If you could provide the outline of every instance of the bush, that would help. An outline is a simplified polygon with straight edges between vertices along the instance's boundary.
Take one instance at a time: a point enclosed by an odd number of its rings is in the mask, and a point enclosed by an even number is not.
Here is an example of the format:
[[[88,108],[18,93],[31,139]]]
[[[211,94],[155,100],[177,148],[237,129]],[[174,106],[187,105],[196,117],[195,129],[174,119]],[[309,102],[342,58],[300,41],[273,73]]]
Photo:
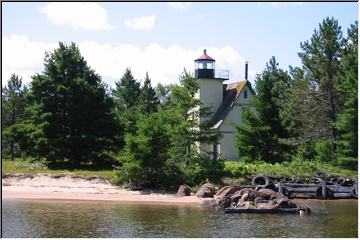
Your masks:
[[[321,140],[314,143],[314,149],[316,153],[315,159],[322,162],[332,162],[334,159],[335,154],[333,150],[333,142],[329,140]]]
[[[225,171],[229,177],[237,178],[241,178],[252,177],[258,174],[265,174],[274,176],[279,177],[291,177],[307,179],[311,179],[316,171],[323,171],[332,173],[336,175],[345,176],[353,176],[358,175],[356,171],[345,170],[337,167],[332,166],[328,164],[317,161],[295,159],[294,161],[273,164],[261,162],[254,163],[234,162],[225,161]]]
[[[224,169],[225,167],[223,160],[212,160],[198,157],[194,158],[191,164],[184,167],[182,169],[184,175],[184,179],[185,183],[190,184],[188,185],[195,186],[201,184],[205,182],[220,183],[221,179],[226,173]]]

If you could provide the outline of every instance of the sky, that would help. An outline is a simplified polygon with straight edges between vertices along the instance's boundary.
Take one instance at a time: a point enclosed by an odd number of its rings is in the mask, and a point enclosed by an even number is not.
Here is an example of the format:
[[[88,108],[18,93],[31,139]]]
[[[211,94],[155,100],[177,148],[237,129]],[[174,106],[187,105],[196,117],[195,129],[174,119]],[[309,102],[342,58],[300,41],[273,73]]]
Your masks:
[[[271,3],[259,2],[213,3],[139,2],[135,3],[113,2],[70,3],[62,2],[52,3],[40,2],[2,2],[2,85],[6,84],[12,73],[21,76],[26,84],[31,82],[31,75],[43,72],[43,61],[46,51],[52,52],[58,46],[58,42],[75,42],[88,63],[102,78],[104,82],[113,87],[115,82],[119,80],[128,66],[139,81],[143,80],[147,71],[152,81],[152,85],[178,83],[179,75],[185,70],[194,71],[194,60],[202,54],[203,49],[207,48],[207,53],[216,60],[216,70],[229,70],[230,76],[229,82],[235,82],[244,79],[245,60],[249,62],[249,80],[253,83],[257,73],[262,73],[270,57],[275,56],[281,67],[287,71],[289,66],[301,66],[301,61],[296,53],[301,52],[300,43],[309,40],[321,21],[328,16],[337,19],[345,35],[348,27],[358,19],[358,2],[296,3]]]

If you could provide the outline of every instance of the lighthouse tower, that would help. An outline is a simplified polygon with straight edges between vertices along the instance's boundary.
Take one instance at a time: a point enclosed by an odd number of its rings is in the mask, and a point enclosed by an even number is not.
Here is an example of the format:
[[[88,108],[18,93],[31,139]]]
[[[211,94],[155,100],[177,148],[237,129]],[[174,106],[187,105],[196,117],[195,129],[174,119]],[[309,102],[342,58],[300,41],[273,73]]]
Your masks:
[[[223,100],[223,81],[228,79],[228,77],[215,77],[215,59],[214,59],[208,55],[206,49],[203,50],[203,55],[196,59],[195,60],[195,78],[199,79],[200,85],[199,91],[196,97],[202,100],[204,107],[210,107],[213,113],[218,109],[221,104]]]

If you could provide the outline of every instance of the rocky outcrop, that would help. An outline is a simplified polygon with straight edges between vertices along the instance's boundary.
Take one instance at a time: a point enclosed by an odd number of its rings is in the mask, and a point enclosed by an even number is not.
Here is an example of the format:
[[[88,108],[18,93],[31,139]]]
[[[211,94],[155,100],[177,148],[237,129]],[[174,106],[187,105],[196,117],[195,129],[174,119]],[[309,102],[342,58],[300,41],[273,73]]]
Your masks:
[[[207,183],[203,185],[202,185],[196,193],[195,196],[199,197],[200,198],[213,198],[215,193],[215,186],[211,184]]]
[[[307,206],[298,202],[292,201],[285,196],[270,189],[263,189],[255,190],[251,188],[246,188],[238,190],[238,188],[234,187],[228,187],[222,189],[215,195],[218,208],[223,209],[236,209],[247,210],[251,209],[252,212],[259,210],[259,212],[265,212],[263,211],[269,212],[284,209],[294,209],[295,212],[299,212],[301,211],[306,214],[310,213],[310,208]]]
[[[186,185],[180,185],[180,186],[177,192],[176,196],[179,197],[190,196],[191,191],[190,187],[189,187]]]

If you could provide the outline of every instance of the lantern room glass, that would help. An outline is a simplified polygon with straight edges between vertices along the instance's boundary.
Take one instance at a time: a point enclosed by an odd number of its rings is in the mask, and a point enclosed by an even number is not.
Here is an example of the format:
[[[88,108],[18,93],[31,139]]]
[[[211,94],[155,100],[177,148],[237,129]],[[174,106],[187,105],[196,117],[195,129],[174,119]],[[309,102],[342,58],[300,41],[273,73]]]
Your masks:
[[[211,70],[215,69],[215,62],[213,61],[202,60],[200,61],[201,60],[195,62],[195,69],[213,69]]]

